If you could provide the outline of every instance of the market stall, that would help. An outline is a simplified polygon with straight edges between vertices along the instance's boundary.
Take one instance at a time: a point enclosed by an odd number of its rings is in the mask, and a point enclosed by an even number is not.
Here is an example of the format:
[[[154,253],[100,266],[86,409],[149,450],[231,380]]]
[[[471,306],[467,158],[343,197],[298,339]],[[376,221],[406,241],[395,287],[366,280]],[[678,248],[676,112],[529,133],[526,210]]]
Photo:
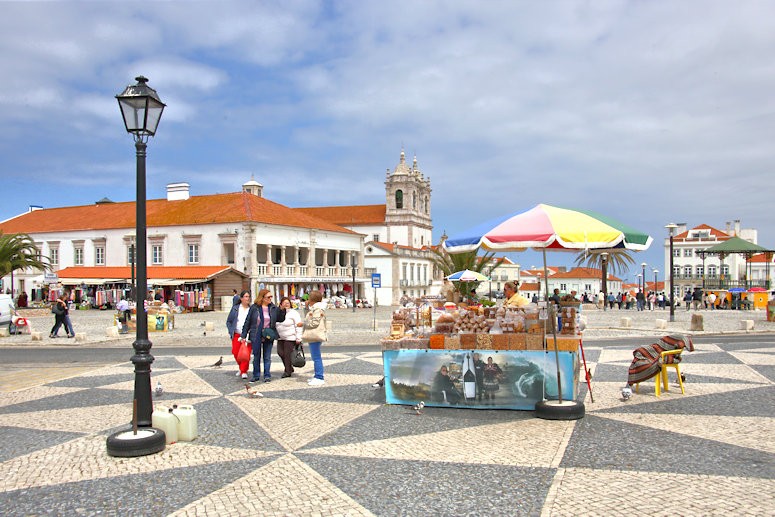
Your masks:
[[[499,307],[472,307],[441,311],[435,316],[431,307],[398,310],[393,315],[390,335],[381,340],[385,381],[386,402],[390,404],[415,404],[422,400],[426,406],[490,409],[534,410],[536,404],[546,396],[557,397],[559,386],[554,354],[548,355],[549,350],[554,350],[553,336],[549,335],[550,344],[547,349],[546,332],[547,320],[537,308],[523,309]],[[562,383],[562,398],[574,401],[578,395],[579,349],[581,337],[578,332],[576,307],[568,307],[561,310],[562,329],[556,338],[559,352],[560,375],[574,381]]]

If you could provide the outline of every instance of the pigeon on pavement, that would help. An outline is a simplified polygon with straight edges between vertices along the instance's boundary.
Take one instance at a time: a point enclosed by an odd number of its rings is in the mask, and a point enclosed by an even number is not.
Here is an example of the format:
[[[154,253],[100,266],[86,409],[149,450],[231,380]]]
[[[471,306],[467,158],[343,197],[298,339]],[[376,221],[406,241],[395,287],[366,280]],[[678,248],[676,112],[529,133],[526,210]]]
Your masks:
[[[622,388],[621,393],[622,395],[622,399],[625,401],[629,400],[632,395],[632,390],[630,386],[626,384],[626,386]]]
[[[254,398],[259,398],[263,397],[263,394],[256,389],[250,386],[250,384],[245,384],[245,387],[249,397]]]
[[[418,415],[422,414],[422,409],[423,409],[425,405],[423,401],[420,401],[419,403],[414,406],[413,405],[413,409],[416,413]]]
[[[157,381],[154,392],[156,397],[161,397],[163,393],[163,388],[160,382],[161,381]]]
[[[216,367],[220,367],[223,363],[223,357],[221,356],[218,361],[217,361],[211,366]]]

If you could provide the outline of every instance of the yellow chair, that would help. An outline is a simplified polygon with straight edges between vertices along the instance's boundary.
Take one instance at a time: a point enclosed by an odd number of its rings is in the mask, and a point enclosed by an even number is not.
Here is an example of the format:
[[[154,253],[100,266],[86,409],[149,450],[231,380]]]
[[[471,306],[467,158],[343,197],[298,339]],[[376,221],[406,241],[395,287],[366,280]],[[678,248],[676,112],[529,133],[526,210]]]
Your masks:
[[[684,349],[675,349],[677,350],[664,351],[660,353],[660,361],[661,368],[659,373],[655,377],[655,396],[661,397],[660,382],[664,391],[669,392],[667,368],[673,368],[675,369],[682,394],[686,394],[685,393],[679,362],[666,363],[666,356],[680,356]],[[637,393],[639,386],[639,382],[635,386]]]

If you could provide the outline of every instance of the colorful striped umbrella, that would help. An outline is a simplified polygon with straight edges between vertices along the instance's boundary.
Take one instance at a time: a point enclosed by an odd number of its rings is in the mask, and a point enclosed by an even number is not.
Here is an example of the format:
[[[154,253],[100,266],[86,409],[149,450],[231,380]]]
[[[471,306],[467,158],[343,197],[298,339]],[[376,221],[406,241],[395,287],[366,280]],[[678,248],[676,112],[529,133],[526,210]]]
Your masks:
[[[480,282],[489,280],[489,278],[482,274],[478,272],[465,269],[465,270],[456,272],[449,275],[447,279],[451,281],[470,282]]]
[[[481,224],[445,241],[444,246],[451,253],[475,250],[480,247],[492,251],[522,251],[528,248],[541,249],[574,250],[622,248],[638,251],[647,249],[653,241],[651,237],[620,222],[592,211],[562,208],[544,204],[540,204],[527,211],[494,219]]]

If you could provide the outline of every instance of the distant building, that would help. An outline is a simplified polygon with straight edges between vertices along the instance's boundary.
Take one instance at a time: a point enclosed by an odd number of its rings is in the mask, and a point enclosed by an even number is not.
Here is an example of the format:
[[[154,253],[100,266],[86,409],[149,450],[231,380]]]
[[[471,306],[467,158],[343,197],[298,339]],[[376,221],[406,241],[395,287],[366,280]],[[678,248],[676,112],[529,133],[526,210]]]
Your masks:
[[[312,289],[322,289],[325,295],[354,293],[354,298],[375,299],[382,305],[396,304],[403,294],[413,297],[437,293],[442,279],[431,258],[432,234],[430,179],[421,174],[415,158],[410,168],[402,149],[398,165],[385,176],[386,204],[330,207],[291,208],[264,198],[262,185],[253,179],[242,185],[242,192],[191,197],[189,183],[169,183],[166,198],[147,201],[147,246],[149,274],[175,272],[176,277],[148,278],[149,287],[165,291],[165,300],[176,290],[195,288],[208,293],[208,307],[220,308],[220,296],[231,296],[232,288],[249,288],[254,295],[265,286],[277,296],[299,296]],[[54,270],[45,276],[42,271],[15,271],[13,291],[41,292],[48,286],[79,288],[79,295],[95,297],[95,292],[129,289],[135,239],[135,202],[114,203],[104,198],[93,205],[50,208],[31,207],[31,211],[0,223],[1,233],[30,233],[42,255],[50,258]],[[381,287],[375,292],[371,286],[373,273],[381,275]],[[4,278],[4,286],[10,286],[10,277]]]
[[[715,289],[737,287],[745,285],[754,286],[769,286],[769,275],[772,270],[772,257],[768,260],[762,255],[754,256],[747,264],[745,255],[731,253],[723,256],[711,255],[703,257],[700,252],[736,237],[757,245],[757,230],[741,228],[739,219],[732,223],[728,222],[724,231],[705,224],[688,229],[686,223],[680,223],[676,229],[673,241],[673,293],[679,299],[688,290],[699,288]],[[669,248],[670,238],[666,237],[664,243],[665,271],[669,272],[670,253]]]

